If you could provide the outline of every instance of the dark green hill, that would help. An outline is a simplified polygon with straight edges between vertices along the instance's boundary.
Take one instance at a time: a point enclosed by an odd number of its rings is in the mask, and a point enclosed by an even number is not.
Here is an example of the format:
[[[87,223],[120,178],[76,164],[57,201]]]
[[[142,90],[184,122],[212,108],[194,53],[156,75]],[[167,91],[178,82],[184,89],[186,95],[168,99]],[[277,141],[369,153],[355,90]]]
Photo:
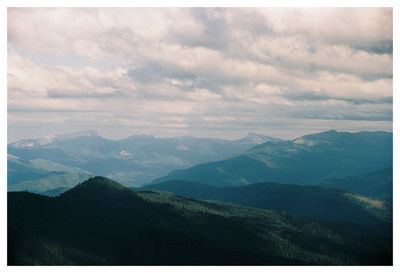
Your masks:
[[[143,189],[152,189],[171,192],[181,196],[205,200],[214,200],[248,206],[286,212],[294,215],[311,218],[322,221],[329,222],[352,222],[362,224],[368,226],[385,226],[385,223],[391,223],[391,205],[386,202],[337,189],[333,189],[314,186],[309,186],[291,185],[272,183],[257,183],[246,186],[230,187],[217,187],[185,181],[181,181],[176,180],[153,185],[148,185]]]
[[[147,191],[135,192],[111,180],[99,177],[95,177],[54,198],[23,192],[8,192],[8,265],[34,264],[49,265],[55,264],[72,265],[96,264],[101,265],[168,265],[257,264],[392,264],[391,245],[359,226],[356,236],[345,230],[354,230],[355,225],[337,232],[330,228],[312,221],[272,211],[240,206],[202,201],[177,196],[167,192]]]
[[[343,177],[392,167],[393,145],[392,133],[384,132],[364,132],[354,133],[331,131],[304,136],[292,141],[270,142],[258,145],[244,153],[225,160],[201,164],[187,169],[174,171],[165,176],[151,182],[155,184],[171,180],[185,180],[217,186],[235,186],[244,185],[266,181],[273,181],[279,183],[309,185],[321,183],[325,180],[337,177]]]
[[[336,178],[323,181],[319,186],[333,188],[338,188],[363,195],[375,198],[386,200],[391,202],[393,198],[393,168],[387,168],[385,169],[379,170],[362,174],[357,176],[352,176],[341,178]]]

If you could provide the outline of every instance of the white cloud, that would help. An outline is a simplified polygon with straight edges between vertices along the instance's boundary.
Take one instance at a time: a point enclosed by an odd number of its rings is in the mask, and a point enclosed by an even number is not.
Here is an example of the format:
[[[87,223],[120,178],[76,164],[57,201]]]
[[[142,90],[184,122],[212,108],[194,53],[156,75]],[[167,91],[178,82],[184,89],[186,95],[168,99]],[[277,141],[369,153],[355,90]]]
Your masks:
[[[307,34],[313,37],[322,37],[330,42],[350,43],[348,44],[374,42],[384,40],[392,40],[392,18],[393,16],[391,8],[288,8],[276,9],[259,9],[260,13],[264,14],[267,23],[276,33],[289,34],[293,34],[298,33],[303,34]]]
[[[139,131],[147,133],[157,130],[166,134],[207,132],[219,135],[225,130],[236,131],[257,130],[280,119],[274,130],[281,132],[277,127],[290,119],[357,120],[366,126],[361,120],[370,120],[376,128],[379,121],[386,126],[392,115],[390,110],[393,93],[391,41],[392,37],[392,10],[388,8],[319,8],[305,9],[237,8],[219,9],[169,8],[106,8],[8,8],[8,101],[10,127],[14,124],[45,123],[61,130],[53,123],[63,121],[66,126],[84,128],[94,124],[105,131],[112,127],[114,131]],[[78,60],[65,61],[72,55]],[[31,116],[38,118],[35,123]]]
[[[115,94],[120,90],[135,90],[135,85],[126,74],[126,70],[119,68],[110,72],[102,72],[93,67],[84,67],[79,69],[63,66],[51,67],[40,65],[29,59],[24,59],[15,53],[11,52],[8,55],[8,79],[9,97],[19,96],[23,94],[27,98],[44,98],[53,96],[68,97],[77,97],[111,95]]]

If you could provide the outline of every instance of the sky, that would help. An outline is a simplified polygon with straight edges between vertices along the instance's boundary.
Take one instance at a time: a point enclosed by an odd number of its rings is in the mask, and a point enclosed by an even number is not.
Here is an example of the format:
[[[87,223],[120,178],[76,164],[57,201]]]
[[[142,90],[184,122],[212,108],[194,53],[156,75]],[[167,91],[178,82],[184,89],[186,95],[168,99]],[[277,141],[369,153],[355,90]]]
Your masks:
[[[289,139],[310,133],[333,129],[344,131],[392,131],[393,107],[393,37],[392,8],[7,8],[7,103],[8,143],[17,140],[87,130],[96,130],[104,137],[116,139],[138,134],[151,134],[157,137],[170,137],[186,135],[232,139],[243,138],[249,131]]]

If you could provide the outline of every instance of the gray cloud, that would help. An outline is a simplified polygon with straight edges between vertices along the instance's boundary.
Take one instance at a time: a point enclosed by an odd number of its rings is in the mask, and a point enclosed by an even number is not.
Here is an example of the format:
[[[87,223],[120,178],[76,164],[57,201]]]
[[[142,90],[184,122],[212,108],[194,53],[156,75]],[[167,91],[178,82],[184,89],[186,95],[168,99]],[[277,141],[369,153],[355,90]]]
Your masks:
[[[150,63],[145,63],[135,68],[132,68],[127,71],[127,74],[135,81],[143,83],[152,83],[161,81],[167,78],[173,78],[183,80],[196,80],[197,76],[192,73],[180,70],[179,68],[172,65],[154,62],[148,62]]]
[[[374,42],[374,43],[354,45],[353,48],[356,50],[363,50],[371,53],[382,54],[388,54],[392,55],[393,53],[393,40],[381,40],[383,41]]]
[[[328,101],[333,99],[338,100],[349,102],[356,105],[369,104],[392,104],[393,102],[393,97],[383,97],[376,99],[354,98],[348,97],[350,98],[338,98],[322,92],[320,93],[316,93],[312,91],[293,91],[288,94],[284,95],[284,97],[292,101],[298,101],[302,102],[311,101]]]
[[[227,41],[231,41],[230,32],[229,26],[226,20],[226,13],[225,9],[221,8],[212,9],[200,8],[189,10],[192,16],[196,23],[198,23],[201,29],[201,34],[196,36],[190,34],[190,33],[178,31],[174,31],[178,42],[184,45],[192,47],[198,46],[221,50],[227,49],[228,44]]]
[[[64,90],[57,90],[51,89],[47,91],[47,97],[51,99],[74,98],[80,99],[87,98],[95,98],[102,99],[116,97],[125,97],[127,93],[121,90],[116,90],[115,92],[109,93],[88,93],[84,91],[80,92],[73,92],[69,93]]]

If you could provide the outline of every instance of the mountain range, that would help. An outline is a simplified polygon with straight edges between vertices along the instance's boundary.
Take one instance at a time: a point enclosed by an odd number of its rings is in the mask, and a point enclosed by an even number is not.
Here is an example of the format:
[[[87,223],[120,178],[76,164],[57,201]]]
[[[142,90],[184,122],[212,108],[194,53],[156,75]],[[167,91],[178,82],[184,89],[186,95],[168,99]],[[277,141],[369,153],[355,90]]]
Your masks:
[[[296,216],[282,212],[218,202],[204,201],[175,195],[171,193],[151,190],[134,191],[114,181],[101,177],[94,177],[76,186],[57,197],[49,197],[26,192],[8,192],[8,265],[192,265],[386,265],[392,264],[391,231],[372,229],[360,223],[337,221],[328,223]]]
[[[332,130],[289,140],[281,140],[252,133],[238,141],[184,137],[159,139],[152,136],[134,136],[120,140],[105,139],[92,131],[15,142],[8,145],[7,171],[8,197],[8,265],[17,265],[391,265],[393,240],[393,134],[386,132],[367,132],[351,133]]]
[[[180,170],[175,170],[163,177],[153,180],[153,184],[159,183],[171,180],[183,180],[218,186],[238,186],[267,181],[286,184],[313,185],[322,183],[329,179],[340,178],[359,175],[368,172],[392,168],[393,146],[393,134],[388,132],[361,132],[357,133],[341,132],[332,130],[320,133],[307,135],[290,141],[268,142],[255,146],[244,152],[219,161],[199,164],[189,168]]]
[[[158,138],[148,135],[138,135],[119,140],[112,140],[103,138],[94,131],[85,131],[76,133],[61,135],[54,135],[39,139],[23,140],[8,144],[8,190],[12,191],[27,190],[33,192],[41,192],[54,190],[61,187],[71,188],[81,181],[93,175],[101,175],[115,179],[128,186],[139,186],[150,182],[154,179],[167,174],[174,169],[188,167],[200,163],[221,159],[235,153],[239,153],[247,150],[255,145],[268,141],[276,142],[278,139],[253,133],[239,140],[227,140],[187,137],[165,138]]]
[[[158,139],[151,136],[135,136],[119,141],[108,140],[98,136],[96,132],[89,131],[73,134],[49,137],[37,140],[27,140],[13,143],[8,146],[8,191],[29,191],[53,196],[61,193],[93,175],[102,175],[116,179],[127,186],[136,187],[150,183],[151,179],[160,176],[152,181],[153,184],[174,180],[190,181],[219,187],[247,185],[260,182],[269,182],[304,185],[317,185],[325,187],[338,188],[370,197],[390,201],[392,197],[392,150],[393,144],[392,133],[384,132],[365,132],[353,133],[330,131],[308,135],[289,141],[285,141],[251,133],[243,139],[232,141],[186,137],[166,139]],[[194,164],[207,159],[225,158],[218,161]],[[186,169],[180,167],[194,165]],[[161,176],[169,171],[169,175]]]

